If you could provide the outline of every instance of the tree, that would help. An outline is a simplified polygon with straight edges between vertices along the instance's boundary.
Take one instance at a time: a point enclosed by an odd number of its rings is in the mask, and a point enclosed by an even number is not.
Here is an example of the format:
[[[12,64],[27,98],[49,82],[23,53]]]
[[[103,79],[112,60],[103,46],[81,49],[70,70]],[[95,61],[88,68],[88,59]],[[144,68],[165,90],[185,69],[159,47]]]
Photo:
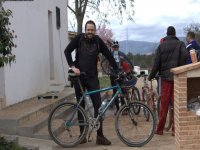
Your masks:
[[[194,22],[195,23],[190,23],[186,28],[185,26],[184,30],[187,35],[187,32],[191,31],[195,33],[195,36],[198,43],[200,43],[200,23]]]
[[[104,42],[111,41],[113,36],[113,34],[112,30],[107,28],[104,22],[103,26],[101,23],[98,27],[96,32],[98,36],[99,35]]]
[[[89,14],[94,16],[96,14],[98,19],[101,20],[106,23],[109,23],[108,19],[107,19],[109,15],[117,17],[117,18],[122,24],[122,20],[125,19],[133,21],[134,10],[133,9],[133,4],[134,0],[74,0],[76,1],[71,1],[71,4],[69,1],[68,7],[75,16],[77,23],[77,31],[78,33],[82,33],[82,27],[83,21],[85,14],[88,18],[89,16]],[[104,10],[99,9],[101,5]],[[122,18],[125,16],[127,18]]]
[[[10,10],[5,10],[2,6],[2,0],[0,0],[0,67],[4,67],[4,65],[9,64],[7,63],[11,64],[11,62],[15,61],[15,56],[16,55],[12,54],[12,47],[16,47],[16,46],[13,42],[14,35],[14,31],[13,30],[11,31],[9,27],[7,26],[11,24],[9,20],[9,17],[12,16],[12,11]]]

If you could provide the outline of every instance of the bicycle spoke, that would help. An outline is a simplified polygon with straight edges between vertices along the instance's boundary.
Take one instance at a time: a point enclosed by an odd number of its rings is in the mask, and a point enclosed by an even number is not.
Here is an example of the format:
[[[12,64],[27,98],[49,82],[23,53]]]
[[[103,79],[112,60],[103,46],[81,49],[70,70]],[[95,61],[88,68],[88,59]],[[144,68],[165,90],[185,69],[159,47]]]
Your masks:
[[[155,119],[152,112],[148,107],[141,103],[135,102],[131,104],[129,105],[131,106],[123,106],[119,111],[117,115],[116,122],[115,127],[116,125],[116,131],[120,139],[126,144],[130,146],[136,146],[138,147],[143,145],[149,142],[153,136],[154,135],[155,125]],[[147,122],[143,112],[140,112],[140,113],[136,115],[131,109],[134,109],[134,105],[135,107],[139,106],[142,108],[146,109],[146,112],[147,110],[149,114],[149,118],[148,122]],[[128,110],[130,110],[129,111],[128,115],[122,116],[123,112]]]

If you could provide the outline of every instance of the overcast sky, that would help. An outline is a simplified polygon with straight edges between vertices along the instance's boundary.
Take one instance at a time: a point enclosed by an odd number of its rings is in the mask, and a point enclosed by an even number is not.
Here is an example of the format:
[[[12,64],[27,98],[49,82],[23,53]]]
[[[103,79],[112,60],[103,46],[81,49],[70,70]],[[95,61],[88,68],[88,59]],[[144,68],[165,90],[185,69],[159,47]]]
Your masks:
[[[175,27],[176,28],[177,36],[183,36],[185,35],[183,29],[185,27],[191,23],[194,22],[200,22],[200,0],[135,0],[134,5],[135,14],[134,17],[134,23],[132,22],[125,23],[122,25],[118,24],[117,22],[113,20],[113,23],[111,23],[110,27],[116,35],[114,36],[116,39],[125,40],[127,39],[127,30],[128,32],[128,40],[145,41],[157,42],[159,41],[161,37],[166,36],[166,28],[171,25]]]
[[[200,22],[200,0],[135,0],[134,4],[134,8],[135,13],[134,17],[134,22],[128,22],[125,20],[123,24],[120,25],[118,20],[114,19],[109,19],[111,24],[108,27],[113,30],[114,35],[114,39],[119,40],[119,41],[128,39],[129,40],[142,41],[159,42],[160,38],[166,36],[166,30],[168,26],[175,26],[177,35],[179,37],[185,36],[183,29],[185,27],[191,23],[196,22]],[[93,19],[94,15],[89,17],[91,17],[90,19]],[[69,14],[69,20],[71,17]],[[85,22],[87,19],[83,22]],[[105,10],[105,5],[104,8]]]

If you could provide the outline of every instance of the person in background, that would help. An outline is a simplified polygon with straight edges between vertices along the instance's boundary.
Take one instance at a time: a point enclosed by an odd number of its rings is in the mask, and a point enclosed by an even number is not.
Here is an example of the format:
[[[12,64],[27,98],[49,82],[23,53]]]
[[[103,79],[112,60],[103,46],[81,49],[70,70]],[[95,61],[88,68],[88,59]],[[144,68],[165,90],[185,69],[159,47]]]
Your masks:
[[[187,33],[186,42],[187,40],[188,44],[186,47],[188,52],[187,64],[191,64],[192,62],[190,54],[190,50],[192,49],[200,51],[200,47],[196,40],[195,39],[195,33],[190,31]]]
[[[68,64],[73,72],[78,76],[80,76],[80,80],[84,90],[86,89],[89,91],[93,90],[97,90],[100,88],[99,84],[97,67],[98,55],[100,53],[101,53],[106,57],[113,69],[116,75],[117,74],[119,73],[119,69],[112,54],[99,36],[95,35],[96,31],[96,27],[95,23],[91,20],[90,20],[86,22],[85,27],[85,33],[77,35],[68,45],[65,50],[65,54]],[[101,145],[109,145],[112,143],[104,136],[103,132],[102,121],[100,121],[100,127],[97,131],[97,135],[96,144]],[[101,105],[101,100],[100,93],[90,94],[94,109],[94,117],[98,117],[98,111]],[[79,101],[82,95],[80,87],[77,81],[76,83],[75,81],[74,85],[76,97],[78,101]],[[76,48],[76,58],[75,62],[73,62],[72,57],[72,53]],[[84,109],[85,107],[85,101],[82,101],[81,105]],[[84,128],[80,125],[80,132],[83,132]],[[86,137],[81,143],[82,144],[87,142],[87,141]],[[82,120],[82,116],[78,113],[79,120]],[[84,72],[87,74],[85,75],[80,75],[80,72]]]
[[[132,63],[123,52],[119,51],[119,45],[118,41],[113,41],[112,45],[111,49],[112,47],[112,53],[117,64],[119,68],[123,71],[127,73],[131,72],[133,69],[133,65]],[[123,98],[124,97],[120,97],[120,101],[119,98],[119,96],[117,100],[115,100],[116,109],[118,110],[115,112],[118,112],[119,108],[119,102],[121,103],[121,106],[125,104],[125,102]],[[111,75],[110,77],[111,85],[114,86],[116,85],[115,80],[115,79],[112,75],[112,67],[111,69]],[[115,89],[113,89],[113,95],[118,91]]]
[[[160,43],[160,44],[157,49],[153,67],[151,72],[148,78],[149,81],[156,77],[155,76],[158,72],[161,76],[161,108],[159,118],[159,120],[155,134],[162,135],[163,135],[163,132],[167,114],[170,101],[171,100],[172,100],[172,104],[174,107],[174,86],[173,73],[169,71],[171,70],[169,69],[180,66],[185,65],[187,60],[187,51],[184,43],[180,41],[179,40],[176,36],[176,32],[174,27],[170,25],[167,29],[167,36],[163,39],[165,39],[164,42]],[[173,114],[172,121],[172,134],[170,135],[174,136],[174,116]]]

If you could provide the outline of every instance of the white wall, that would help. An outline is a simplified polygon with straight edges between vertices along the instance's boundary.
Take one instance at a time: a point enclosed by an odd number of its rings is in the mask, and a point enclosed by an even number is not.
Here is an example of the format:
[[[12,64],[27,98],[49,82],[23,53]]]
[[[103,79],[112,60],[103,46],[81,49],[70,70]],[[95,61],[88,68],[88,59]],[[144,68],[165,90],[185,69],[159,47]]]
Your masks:
[[[49,47],[49,41],[48,18],[48,11],[52,11],[53,25],[53,42],[55,74],[55,78],[54,82],[58,84],[66,84],[64,76],[62,63],[64,63],[65,76],[66,75],[67,67],[66,61],[63,52],[67,43],[68,36],[67,19],[67,1],[65,0],[54,1],[50,0],[36,0],[32,1],[8,1],[3,4],[5,8],[11,9],[13,13],[13,17],[11,20],[11,29],[14,29],[18,39],[13,42],[17,44],[17,48],[13,49],[13,51],[16,55],[16,62],[10,66],[5,67],[5,85],[6,105],[13,104],[24,100],[47,92],[49,88],[50,84]],[[60,7],[61,13],[61,28],[59,32],[56,27],[56,6]]]

